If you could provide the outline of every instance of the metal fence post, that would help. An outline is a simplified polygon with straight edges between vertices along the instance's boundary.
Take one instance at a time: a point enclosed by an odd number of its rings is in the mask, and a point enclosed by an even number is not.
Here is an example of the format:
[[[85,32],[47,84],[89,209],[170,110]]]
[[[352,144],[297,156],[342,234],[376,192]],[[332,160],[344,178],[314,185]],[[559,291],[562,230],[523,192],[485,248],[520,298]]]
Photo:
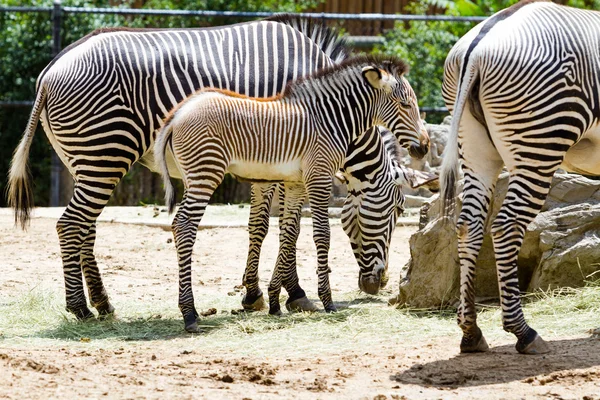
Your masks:
[[[50,203],[51,208],[59,206],[60,198],[61,176],[62,164],[56,152],[52,148],[51,165]],[[61,50],[61,34],[60,36],[61,22],[62,8],[60,0],[54,0],[52,15],[52,37],[53,41],[52,50],[52,58],[56,57]]]

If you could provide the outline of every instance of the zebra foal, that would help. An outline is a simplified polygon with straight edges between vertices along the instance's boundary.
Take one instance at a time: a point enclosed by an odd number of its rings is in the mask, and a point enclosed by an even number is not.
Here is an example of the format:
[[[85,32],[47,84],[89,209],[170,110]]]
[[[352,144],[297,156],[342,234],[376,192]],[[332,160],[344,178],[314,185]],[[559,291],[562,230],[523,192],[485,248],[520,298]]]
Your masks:
[[[198,227],[209,199],[227,171],[245,180],[284,181],[287,192],[297,197],[306,187],[313,215],[313,235],[317,249],[319,297],[327,311],[335,311],[329,284],[328,254],[330,237],[327,207],[334,173],[341,167],[350,142],[359,138],[372,126],[381,125],[390,129],[398,140],[403,139],[412,156],[422,157],[428,150],[429,140],[419,115],[416,97],[403,75],[408,66],[400,60],[365,57],[356,57],[289,84],[283,94],[269,99],[257,99],[218,90],[203,90],[180,103],[167,119],[155,145],[155,156],[165,182],[167,203],[171,212],[175,205],[175,197],[166,162],[167,147],[171,150],[182,174],[185,190],[182,202],[172,223],[180,269],[179,305],[188,331],[198,330],[191,286],[191,255]],[[269,303],[274,313],[279,309],[280,280],[274,279],[269,287]],[[288,272],[279,260],[273,276],[283,276]],[[286,202],[283,218],[289,222],[290,205]],[[279,257],[281,261],[288,259],[284,251]],[[287,223],[281,229],[288,230]]]
[[[500,292],[503,328],[517,337],[516,349],[525,355],[549,352],[548,346],[537,332],[526,323],[522,310],[517,270],[517,260],[526,228],[539,212],[548,194],[554,173],[560,167],[569,171],[594,175],[600,175],[600,13],[561,6],[545,2],[522,2],[496,14],[467,33],[453,48],[446,59],[443,90],[444,98],[454,116],[441,170],[442,197],[446,210],[452,210],[455,199],[454,187],[460,165],[464,174],[463,204],[457,223],[458,243],[461,277],[458,323],[463,332],[461,352],[487,351],[488,346],[476,321],[474,288],[475,262],[482,244],[486,217],[499,172],[505,165],[510,174],[507,192],[499,212],[491,226]]]

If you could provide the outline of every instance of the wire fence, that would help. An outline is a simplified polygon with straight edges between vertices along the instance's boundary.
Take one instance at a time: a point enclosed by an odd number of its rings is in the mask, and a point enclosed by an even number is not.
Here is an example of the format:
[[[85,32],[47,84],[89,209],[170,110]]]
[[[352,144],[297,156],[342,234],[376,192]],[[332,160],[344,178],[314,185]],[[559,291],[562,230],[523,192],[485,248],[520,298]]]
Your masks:
[[[51,53],[54,58],[61,50],[61,34],[63,17],[68,14],[88,14],[125,16],[129,15],[142,16],[187,17],[214,18],[212,17],[252,19],[269,17],[277,13],[271,12],[216,11],[204,10],[175,10],[107,8],[93,8],[62,6],[60,1],[56,1],[52,7],[35,7],[13,6],[0,7],[0,13],[48,13],[52,28],[52,46]],[[481,22],[487,17],[468,16],[424,15],[367,13],[356,14],[338,13],[309,13],[294,14],[295,15],[326,20],[349,21],[407,21]],[[350,36],[349,43],[357,47],[367,46],[382,43],[377,37],[361,36]],[[6,100],[0,102],[0,107],[12,107],[17,108],[33,106],[33,101],[14,101]],[[425,112],[444,112],[448,110],[443,107],[432,107],[426,105],[420,108]]]

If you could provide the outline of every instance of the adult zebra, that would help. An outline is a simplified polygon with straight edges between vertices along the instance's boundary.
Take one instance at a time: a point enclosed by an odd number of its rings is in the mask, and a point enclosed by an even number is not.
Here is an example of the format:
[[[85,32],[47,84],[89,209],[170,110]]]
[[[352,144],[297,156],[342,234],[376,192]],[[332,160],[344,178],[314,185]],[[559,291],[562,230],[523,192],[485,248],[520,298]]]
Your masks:
[[[273,96],[284,89],[288,81],[331,65],[345,57],[346,49],[344,43],[333,30],[311,20],[279,16],[271,19],[215,28],[162,30],[154,29],[104,29],[96,31],[67,47],[41,73],[37,82],[37,93],[30,120],[12,161],[9,182],[9,202],[15,209],[15,220],[26,226],[32,204],[31,182],[27,172],[27,158],[36,125],[40,119],[50,142],[75,179],[74,195],[57,225],[64,271],[67,309],[81,319],[94,317],[86,303],[82,277],[82,270],[88,287],[91,304],[103,315],[113,313],[93,252],[97,218],[107,203],[116,185],[135,162],[139,161],[148,166],[153,166],[152,145],[157,131],[162,125],[163,118],[174,105],[203,86],[218,87],[257,97]],[[176,167],[170,173],[177,174]]]
[[[168,117],[155,145],[155,153],[166,187],[165,198],[171,212],[175,206],[175,196],[165,157],[167,149],[171,150],[182,175],[185,188],[183,198],[172,225],[178,255],[180,284],[179,303],[185,322],[185,329],[193,332],[198,330],[191,283],[191,259],[197,231],[210,197],[227,172],[247,180],[283,181],[286,187],[284,221],[291,222],[290,209],[298,206],[287,198],[301,198],[305,187],[310,201],[313,220],[313,236],[317,250],[318,294],[326,311],[336,311],[330,290],[328,257],[330,236],[327,210],[333,175],[342,165],[350,144],[367,134],[380,135],[370,127],[380,124],[390,129],[398,140],[403,139],[410,143],[409,154],[422,157],[428,150],[429,140],[420,118],[415,94],[403,75],[407,72],[407,65],[399,59],[356,57],[291,83],[281,95],[267,99],[252,98],[217,89],[205,89],[183,101]],[[286,273],[287,250],[291,243],[283,242],[269,290],[270,310],[278,310],[281,279]],[[282,240],[290,242],[290,235],[283,234]],[[285,232],[290,231],[286,223],[281,229]]]
[[[501,299],[503,328],[517,336],[516,348],[520,353],[535,354],[549,351],[547,344],[525,321],[521,306],[516,262],[526,228],[539,212],[548,193],[554,172],[560,167],[570,171],[589,174],[600,174],[600,152],[597,145],[600,140],[600,13],[561,6],[544,2],[522,2],[496,14],[473,29],[454,46],[446,61],[443,91],[446,102],[453,113],[451,132],[442,167],[442,195],[446,210],[452,210],[455,197],[454,189],[460,160],[465,178],[462,209],[457,224],[461,277],[458,322],[463,332],[461,352],[485,351],[489,348],[476,322],[473,287],[476,257],[481,247],[486,216],[496,180],[502,167],[506,166],[510,174],[507,194],[491,229],[495,251]]]

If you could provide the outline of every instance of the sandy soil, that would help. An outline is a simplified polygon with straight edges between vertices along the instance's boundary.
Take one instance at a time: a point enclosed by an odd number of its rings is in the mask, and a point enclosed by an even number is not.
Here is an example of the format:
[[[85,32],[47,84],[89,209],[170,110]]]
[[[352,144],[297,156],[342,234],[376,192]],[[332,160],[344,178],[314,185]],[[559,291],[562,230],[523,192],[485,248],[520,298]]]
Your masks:
[[[408,398],[489,398],[600,399],[600,340],[583,337],[567,337],[552,341],[552,354],[535,357],[516,355],[512,342],[497,343],[489,354],[459,355],[458,336],[422,340],[418,342],[404,341],[370,351],[349,351],[317,357],[288,357],[276,354],[268,357],[236,356],[226,353],[203,354],[191,348],[184,337],[173,340],[123,342],[121,347],[84,350],[68,343],[47,348],[29,344],[9,345],[0,337],[0,398],[180,398],[230,398],[234,399],[295,398],[403,399]],[[96,254],[104,274],[106,284],[115,305],[126,299],[156,302],[176,303],[176,257],[170,233],[157,228],[103,222],[99,225]],[[0,294],[3,299],[19,295],[35,285],[62,287],[59,247],[52,219],[34,219],[27,233],[14,229],[10,216],[0,216]],[[201,270],[196,264],[194,282],[196,291],[204,294],[229,292],[240,283],[247,247],[247,230],[242,228],[200,230],[195,255],[203,258]],[[355,289],[357,273],[352,254],[340,226],[335,224],[332,228],[331,266],[334,272],[331,277],[333,292]],[[299,273],[305,288],[314,290],[314,248],[308,227],[304,227],[299,240]],[[399,268],[409,259],[408,238],[415,228],[398,228],[395,234],[391,256],[391,288],[397,288]],[[261,266],[261,281],[266,282],[275,259],[278,246],[274,228],[265,242]]]

